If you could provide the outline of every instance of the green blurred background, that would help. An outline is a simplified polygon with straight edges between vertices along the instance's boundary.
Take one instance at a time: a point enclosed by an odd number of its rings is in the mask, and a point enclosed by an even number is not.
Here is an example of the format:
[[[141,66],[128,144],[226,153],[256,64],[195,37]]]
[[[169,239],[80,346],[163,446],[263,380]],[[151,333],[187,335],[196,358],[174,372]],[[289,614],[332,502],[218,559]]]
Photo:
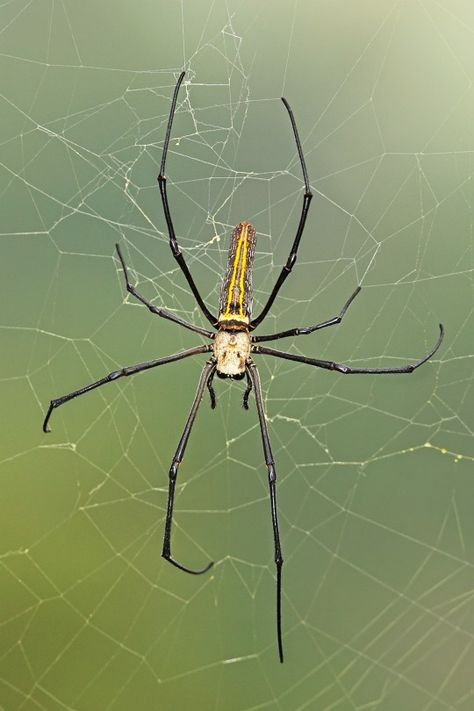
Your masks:
[[[1,295],[0,304],[2,433],[0,440],[0,708],[7,710],[231,709],[432,711],[472,709],[474,504],[473,489],[473,148],[474,8],[466,2],[333,1],[329,2],[88,1],[12,2],[0,9],[1,115]],[[216,382],[217,411],[204,400],[180,474],[173,541],[176,558],[195,567],[215,559],[215,569],[201,578],[184,575],[161,560],[168,468],[190,405],[203,358],[184,361],[106,387],[54,412],[50,436],[40,430],[49,400],[95,380],[116,367],[166,355],[203,342],[200,337],[154,317],[126,296],[113,245],[119,241],[141,292],[183,317],[206,326],[170,253],[156,181],[173,86],[182,67],[188,71],[180,96],[167,168],[170,200],[181,245],[206,302],[215,310],[230,231],[242,218],[252,220],[259,234],[254,278],[256,309],[263,304],[287,256],[301,207],[302,180],[288,119],[279,99],[284,93],[296,113],[315,196],[297,264],[260,333],[309,324],[334,316],[359,282],[364,286],[341,326],[279,345],[297,352],[362,365],[397,365],[420,357],[436,342],[439,320],[446,325],[446,339],[433,360],[411,376],[351,378],[265,357],[258,358],[279,478],[279,503],[284,554],[283,587],[284,666],[277,663],[274,567],[266,475],[253,398],[249,413],[241,409],[242,384]]]

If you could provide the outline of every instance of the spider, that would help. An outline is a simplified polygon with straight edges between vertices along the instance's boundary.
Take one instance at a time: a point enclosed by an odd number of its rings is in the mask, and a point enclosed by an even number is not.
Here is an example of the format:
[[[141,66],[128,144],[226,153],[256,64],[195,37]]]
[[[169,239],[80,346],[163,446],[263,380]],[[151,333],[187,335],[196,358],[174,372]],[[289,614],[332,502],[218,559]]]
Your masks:
[[[221,286],[218,315],[213,315],[204,302],[190,272],[177,240],[168,200],[165,166],[179,90],[185,74],[184,70],[178,78],[173,94],[164,143],[158,183],[168,232],[171,251],[186,279],[200,309],[213,328],[213,331],[197,326],[164,309],[156,307],[131,284],[120,246],[116,245],[127,291],[154,314],[210,339],[211,343],[187,349],[178,353],[116,370],[97,381],[51,401],[43,425],[43,432],[50,432],[48,424],[53,410],[66,402],[117,379],[200,354],[211,353],[201,373],[191,409],[169,470],[169,484],[162,557],[179,569],[190,574],[201,575],[212,567],[213,561],[198,569],[188,567],[177,561],[171,554],[171,536],[175,490],[178,472],[204,392],[208,389],[212,410],[217,405],[213,384],[214,376],[239,380],[246,378],[246,387],[243,397],[243,408],[248,409],[249,396],[253,390],[261,435],[265,463],[267,467],[276,572],[276,629],[279,660],[283,663],[282,619],[281,602],[283,557],[280,540],[277,506],[275,464],[270,442],[259,373],[252,356],[264,355],[293,361],[344,374],[399,374],[412,373],[432,357],[438,349],[444,336],[443,324],[439,324],[439,336],[431,351],[415,362],[398,367],[380,368],[362,368],[277,350],[259,345],[263,342],[308,334],[340,323],[349,307],[361,290],[361,286],[357,287],[336,316],[311,326],[294,328],[267,335],[252,336],[254,330],[263,322],[294,265],[312,198],[306,165],[293,112],[286,99],[281,97],[290,120],[304,180],[304,191],[302,209],[294,240],[289,255],[261,312],[256,318],[252,318],[252,271],[256,241],[256,230],[249,222],[243,221],[234,228],[231,237],[226,271]]]

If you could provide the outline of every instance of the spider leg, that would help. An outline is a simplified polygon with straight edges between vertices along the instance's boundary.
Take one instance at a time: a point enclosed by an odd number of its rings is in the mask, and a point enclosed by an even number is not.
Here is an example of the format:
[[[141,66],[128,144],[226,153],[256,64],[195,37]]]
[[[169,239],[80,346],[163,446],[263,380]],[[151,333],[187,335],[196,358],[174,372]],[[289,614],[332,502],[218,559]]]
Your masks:
[[[281,622],[281,580],[283,560],[280,541],[276,495],[276,474],[275,465],[271,448],[265,414],[259,374],[256,365],[252,361],[248,361],[247,370],[250,376],[254,389],[257,409],[264,453],[265,461],[268,471],[268,476],[274,544],[274,558],[277,576],[276,597],[277,637],[279,657],[281,663],[283,663],[282,627]]]
[[[282,269],[275,285],[264,307],[259,316],[251,321],[249,328],[253,330],[263,321],[271,307],[281,287],[291,272],[296,259],[300,241],[304,230],[306,220],[313,195],[310,189],[309,180],[300,139],[292,110],[286,99],[282,96],[282,101],[288,113],[290,119],[305,183],[305,190],[303,200],[302,210],[295,238],[289,255],[286,263]]]
[[[295,328],[269,335],[265,335],[252,337],[252,342],[261,342],[280,339],[286,337],[310,334],[317,330],[323,329],[329,326],[336,325],[340,323],[347,310],[355,298],[362,289],[359,285],[346,302],[337,316],[312,326],[300,328]]]
[[[396,374],[411,373],[421,366],[435,354],[442,342],[444,335],[444,328],[442,324],[439,324],[440,333],[436,343],[430,351],[420,359],[414,363],[398,367],[378,368],[363,368],[353,367],[333,361],[322,360],[308,357],[260,346],[255,346],[251,348],[253,353],[269,355],[284,359],[307,364],[329,370],[334,370],[346,374]]]
[[[130,376],[142,371],[180,360],[193,355],[208,352],[212,349],[211,344],[192,348],[185,351],[158,359],[149,361],[132,366],[128,366],[112,372],[99,380],[58,398],[51,400],[43,425],[43,431],[46,433],[51,431],[48,425],[53,410],[63,404],[75,398],[99,387],[105,384],[125,376]]]
[[[249,375],[248,370],[246,370],[247,387],[245,391],[243,396],[243,400],[242,404],[244,409],[248,410],[249,409],[248,402],[249,397],[252,390],[252,381]]]
[[[217,323],[217,318],[211,314],[204,302],[192,277],[178,244],[168,202],[165,171],[165,166],[168,149],[179,89],[185,74],[184,70],[180,75],[174,90],[170,112],[166,131],[159,176],[158,177],[159,188],[169,235],[169,242],[172,253],[179,265],[188,283],[199,306],[204,315],[214,327]]]
[[[215,409],[217,403],[214,389],[212,385],[213,380],[215,375],[215,371],[209,375],[207,383],[207,387],[209,391],[210,398],[211,404],[211,409]],[[249,375],[247,371],[246,372],[247,386],[243,396],[243,402],[242,402],[244,409],[248,410],[248,402],[249,396],[252,390],[252,382]]]
[[[215,373],[215,370],[210,373],[210,374],[207,381],[207,386],[209,393],[211,404],[211,409],[215,409],[217,403],[214,389],[212,385]]]
[[[116,244],[116,248],[122,267],[127,291],[143,304],[154,314],[169,320],[182,326],[192,331],[210,338],[214,338],[214,332],[199,327],[189,322],[178,317],[171,312],[161,308],[159,308],[154,305],[137,291],[137,289],[129,282],[128,271],[122,254],[118,244]]]
[[[204,568],[195,570],[187,567],[176,561],[171,555],[171,533],[176,482],[179,466],[182,460],[197,413],[200,404],[202,400],[204,389],[215,372],[216,366],[214,358],[211,358],[206,364],[201,374],[193,403],[180,440],[171,464],[169,472],[169,485],[166,520],[162,553],[162,557],[176,567],[185,572],[192,574],[200,574],[204,573],[212,567],[213,562],[208,563]]]

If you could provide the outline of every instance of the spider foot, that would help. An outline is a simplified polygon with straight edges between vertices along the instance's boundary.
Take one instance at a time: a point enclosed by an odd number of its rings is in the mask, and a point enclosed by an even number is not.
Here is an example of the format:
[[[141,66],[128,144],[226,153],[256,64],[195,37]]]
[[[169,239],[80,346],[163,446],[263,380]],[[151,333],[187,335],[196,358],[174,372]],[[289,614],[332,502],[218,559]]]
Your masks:
[[[187,573],[195,575],[199,575],[207,572],[214,565],[213,561],[209,562],[205,567],[198,569],[192,569],[185,566],[181,564],[172,558],[171,555],[163,553],[162,557],[174,566],[179,569]]]
[[[56,401],[52,400],[54,401],[51,401],[46,415],[43,424],[43,433],[47,433],[51,432],[51,429],[49,425],[49,420],[56,405]]]

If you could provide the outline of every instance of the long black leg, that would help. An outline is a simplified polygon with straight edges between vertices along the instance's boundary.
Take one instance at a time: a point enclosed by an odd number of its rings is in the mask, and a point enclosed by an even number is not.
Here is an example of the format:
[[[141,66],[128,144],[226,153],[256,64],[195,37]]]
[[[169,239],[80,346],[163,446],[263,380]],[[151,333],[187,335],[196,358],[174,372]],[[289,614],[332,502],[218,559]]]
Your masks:
[[[308,175],[301,144],[294,116],[292,111],[286,99],[282,97],[282,101],[288,112],[291,123],[301,165],[305,186],[302,210],[295,238],[288,258],[267,301],[267,302],[259,316],[251,321],[249,328],[253,330],[262,322],[270,309],[281,287],[291,272],[296,259],[299,245],[303,232],[311,201],[313,196],[310,188]]]
[[[154,314],[169,320],[182,326],[192,331],[210,338],[214,338],[214,332],[204,329],[182,319],[170,312],[164,309],[155,306],[137,291],[137,289],[129,282],[128,271],[118,243],[116,244],[116,248],[123,270],[127,291],[131,294],[149,309]]]
[[[179,265],[193,293],[200,308],[204,315],[214,327],[217,323],[217,318],[211,314],[204,302],[194,281],[191,275],[177,241],[168,201],[167,194],[165,170],[165,166],[172,126],[174,116],[176,108],[177,98],[180,86],[185,75],[184,70],[180,75],[175,87],[168,122],[165,138],[158,182],[166,221],[169,235],[169,242],[172,253]]]
[[[46,433],[51,431],[48,425],[49,420],[54,409],[67,402],[75,398],[99,387],[105,384],[125,376],[130,376],[142,371],[180,360],[193,355],[209,352],[212,348],[211,344],[195,347],[179,353],[131,366],[128,366],[112,372],[99,380],[70,393],[50,401],[50,405],[43,424],[43,431]]]
[[[276,474],[275,465],[271,448],[266,420],[259,374],[256,366],[252,361],[248,361],[247,370],[253,384],[263,446],[265,461],[268,471],[268,480],[269,484],[274,547],[274,559],[276,566],[277,579],[276,594],[276,599],[277,637],[280,662],[283,663],[282,627],[281,620],[281,584],[283,560],[280,541],[276,495]]]
[[[380,368],[361,368],[353,367],[335,362],[317,359],[285,352],[261,346],[256,346],[252,347],[252,353],[269,355],[284,359],[307,364],[329,370],[334,370],[346,374],[406,374],[411,373],[431,358],[436,352],[441,344],[444,334],[444,326],[439,324],[440,333],[437,341],[429,353],[414,363],[398,367]]]
[[[287,337],[309,334],[314,332],[314,331],[323,329],[329,326],[335,325],[340,323],[348,308],[361,290],[359,285],[346,302],[338,315],[332,318],[309,327],[295,328],[269,335],[255,336],[251,337],[253,342],[261,342],[275,340]]]
[[[213,358],[206,363],[201,374],[194,400],[180,440],[169,470],[169,487],[167,509],[162,556],[173,565],[183,571],[192,574],[200,574],[204,573],[212,567],[213,562],[208,563],[204,568],[195,570],[187,567],[174,560],[171,554],[171,533],[174,501],[176,480],[179,466],[182,460],[184,453],[198,409],[202,399],[204,390],[214,372],[216,367],[215,361]]]

